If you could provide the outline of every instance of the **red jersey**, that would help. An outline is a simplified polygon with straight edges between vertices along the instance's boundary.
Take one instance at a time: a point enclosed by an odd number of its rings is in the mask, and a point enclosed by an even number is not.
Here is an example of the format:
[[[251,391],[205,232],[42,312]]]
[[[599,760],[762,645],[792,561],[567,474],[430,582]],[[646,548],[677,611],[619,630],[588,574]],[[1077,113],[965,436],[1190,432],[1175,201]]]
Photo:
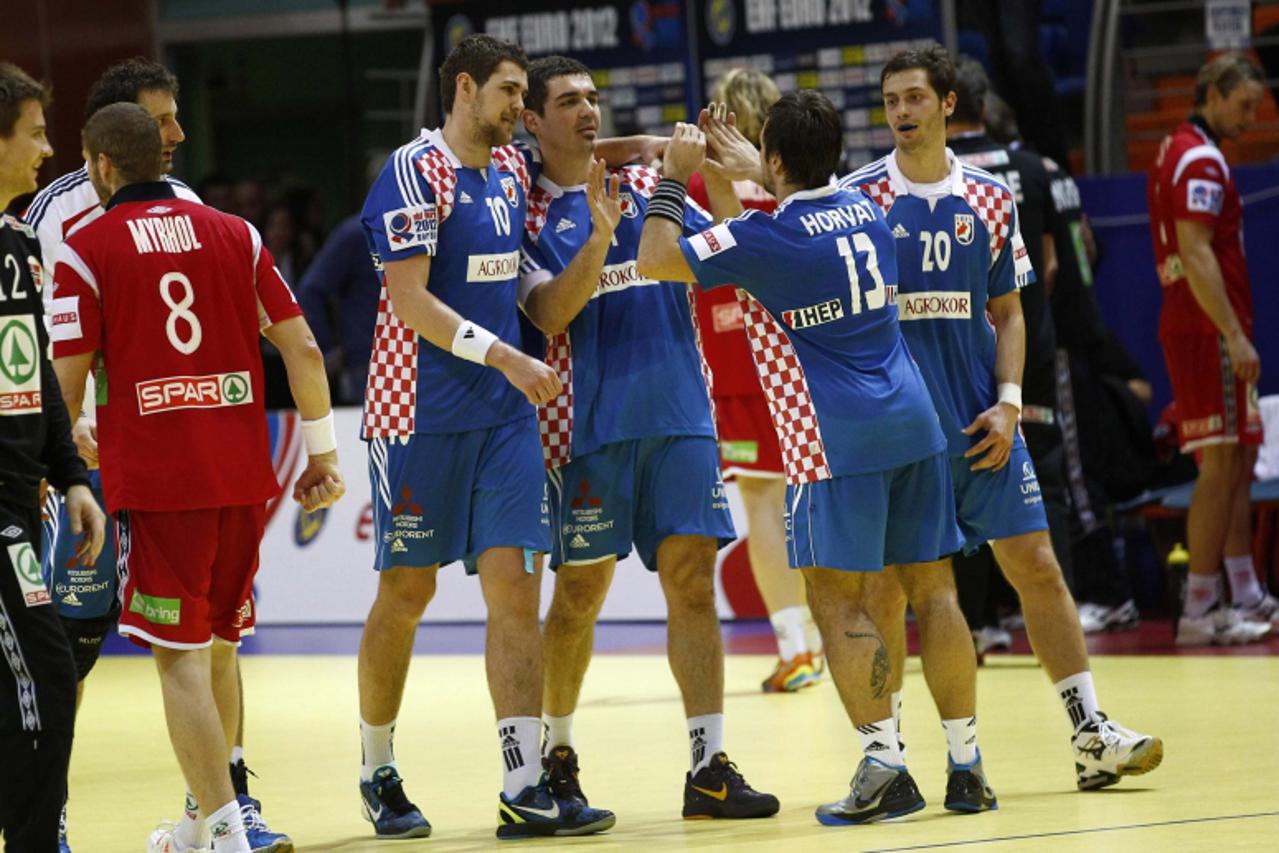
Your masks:
[[[271,465],[263,396],[263,369],[258,339],[261,329],[302,314],[254,226],[239,218],[177,197],[167,183],[129,185],[116,194],[102,217],[69,237],[57,258],[50,323],[55,358],[100,351],[107,380],[105,403],[99,390],[100,457],[103,492],[110,510],[184,510],[263,503],[281,491]]]
[[[1251,337],[1253,322],[1252,300],[1243,247],[1242,202],[1223,155],[1200,119],[1196,117],[1178,126],[1163,142],[1148,176],[1147,192],[1157,273],[1163,287],[1163,302],[1160,320],[1160,337],[1185,334],[1217,335],[1218,330],[1198,303],[1190,289],[1179,253],[1174,222],[1179,219],[1203,223],[1213,228],[1211,246],[1221,270],[1227,297],[1245,333]]]
[[[736,288],[724,287],[706,291],[698,290],[696,305],[704,355],[714,377],[713,392],[715,399],[747,395],[763,395],[744,326],[742,305],[737,296]],[[736,182],[734,187],[745,208],[771,212],[777,208],[777,200],[752,182]],[[689,183],[689,196],[709,211],[709,201],[701,175],[695,172]]]

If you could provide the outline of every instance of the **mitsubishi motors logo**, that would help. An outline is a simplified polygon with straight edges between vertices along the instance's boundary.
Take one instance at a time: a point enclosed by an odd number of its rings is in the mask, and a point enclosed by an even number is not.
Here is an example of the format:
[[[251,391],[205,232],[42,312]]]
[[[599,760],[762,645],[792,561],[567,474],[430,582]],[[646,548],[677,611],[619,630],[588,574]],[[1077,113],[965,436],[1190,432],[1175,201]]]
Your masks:
[[[406,485],[401,492],[401,500],[395,504],[392,510],[392,514],[397,516],[406,514],[410,515],[419,516],[423,515],[423,511],[421,506],[412,500],[412,489]]]
[[[590,494],[591,490],[589,481],[583,480],[579,486],[579,490],[580,494],[572,499],[570,503],[573,509],[582,509],[588,506],[592,508],[598,508],[602,506],[602,502],[600,498]]]

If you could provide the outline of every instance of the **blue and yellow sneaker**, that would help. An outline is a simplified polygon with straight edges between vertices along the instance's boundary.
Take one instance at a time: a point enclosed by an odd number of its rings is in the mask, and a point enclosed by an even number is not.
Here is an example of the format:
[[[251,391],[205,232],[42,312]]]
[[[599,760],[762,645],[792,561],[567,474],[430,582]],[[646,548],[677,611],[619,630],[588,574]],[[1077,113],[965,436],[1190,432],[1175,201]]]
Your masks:
[[[500,839],[511,839],[550,836],[576,836],[592,834],[607,830],[614,826],[616,819],[612,812],[588,806],[583,799],[556,797],[547,778],[544,773],[538,783],[527,787],[511,801],[504,793],[499,795],[498,826],[495,835]]]
[[[948,778],[944,806],[947,810],[962,813],[975,813],[990,810],[998,810],[997,796],[987,782],[982,765],[980,750],[978,750],[976,760],[967,764],[955,764],[948,754],[947,769]]]
[[[804,688],[818,684],[821,676],[811,653],[804,652],[789,660],[779,660],[774,671],[761,685],[764,693],[794,693]]]
[[[252,853],[292,853],[294,846],[290,838],[284,834],[272,832],[261,815],[258,801],[240,793],[237,798],[247,841]]]
[[[857,825],[903,816],[923,809],[926,804],[913,779],[904,767],[895,767],[866,756],[859,765],[851,784],[848,796],[838,801],[820,806],[816,811],[816,819],[825,826]]]
[[[431,834],[431,826],[417,806],[408,800],[403,790],[402,781],[396,768],[390,764],[376,768],[370,781],[361,781],[360,786],[364,816],[373,824],[377,836],[383,838],[401,838],[426,837]]]
[[[756,791],[748,784],[733,762],[722,751],[714,754],[709,763],[695,774],[686,774],[682,815],[687,820],[710,819],[744,819],[769,817],[776,814],[780,807],[778,799],[773,795]]]

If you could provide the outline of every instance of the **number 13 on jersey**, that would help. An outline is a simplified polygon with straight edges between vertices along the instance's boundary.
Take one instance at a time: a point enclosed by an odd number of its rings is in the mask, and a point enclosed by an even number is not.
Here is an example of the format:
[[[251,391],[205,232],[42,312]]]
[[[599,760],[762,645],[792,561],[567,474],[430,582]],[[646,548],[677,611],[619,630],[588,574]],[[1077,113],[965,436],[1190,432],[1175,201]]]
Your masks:
[[[851,235],[851,244],[848,236],[839,236],[836,241],[839,253],[845,262],[850,284],[851,314],[862,313],[864,297],[866,311],[884,308],[887,303],[888,291],[879,268],[877,250],[870,236],[859,230]],[[857,266],[857,258],[859,254],[865,256],[865,268],[874,286],[863,294],[860,275]]]

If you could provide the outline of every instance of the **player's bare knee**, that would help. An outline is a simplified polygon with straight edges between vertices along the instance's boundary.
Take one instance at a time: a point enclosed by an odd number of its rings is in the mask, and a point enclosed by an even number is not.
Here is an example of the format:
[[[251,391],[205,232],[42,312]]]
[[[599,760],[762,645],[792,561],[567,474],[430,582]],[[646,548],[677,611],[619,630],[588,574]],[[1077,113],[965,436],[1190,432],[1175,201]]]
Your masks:
[[[577,567],[561,566],[557,573],[552,603],[547,616],[547,623],[554,621],[570,624],[593,624],[603,604],[610,584],[611,574],[596,567]]]
[[[416,623],[435,594],[436,588],[436,571],[431,569],[416,569],[407,568],[384,571],[380,574],[376,606],[378,610],[398,621],[409,621]]]

